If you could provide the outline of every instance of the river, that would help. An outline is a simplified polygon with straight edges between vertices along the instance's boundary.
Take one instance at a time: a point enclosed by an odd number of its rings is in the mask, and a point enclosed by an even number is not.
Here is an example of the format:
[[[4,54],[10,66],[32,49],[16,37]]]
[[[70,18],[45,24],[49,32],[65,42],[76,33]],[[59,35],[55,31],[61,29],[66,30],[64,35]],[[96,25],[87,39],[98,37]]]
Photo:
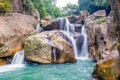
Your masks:
[[[0,80],[92,80],[91,73],[92,75],[93,68],[95,64],[96,63],[94,63],[90,60],[78,60],[77,62],[73,64],[69,63],[63,64],[56,64],[42,65],[32,64],[28,64],[23,66],[19,66],[15,68],[13,67],[9,68],[11,67],[9,65],[7,69],[7,67],[4,67],[4,71],[0,73]]]

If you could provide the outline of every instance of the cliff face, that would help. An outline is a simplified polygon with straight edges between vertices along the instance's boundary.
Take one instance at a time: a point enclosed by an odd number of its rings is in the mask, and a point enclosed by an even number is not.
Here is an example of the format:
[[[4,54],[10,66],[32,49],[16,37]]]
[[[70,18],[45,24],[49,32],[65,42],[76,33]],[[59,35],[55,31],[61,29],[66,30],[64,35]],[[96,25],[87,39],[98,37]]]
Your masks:
[[[111,7],[113,11],[112,10],[113,19],[115,20],[113,20],[115,24],[114,25],[115,31],[117,32],[118,40],[119,44],[120,42],[120,0],[109,0]],[[120,44],[118,48],[119,52],[120,54]]]
[[[120,69],[120,0],[109,0],[109,4],[110,3],[112,9],[111,14],[110,16],[114,16],[113,17],[112,21],[110,21],[108,32],[108,36],[110,36],[109,41],[112,37],[112,40],[116,38],[117,35],[117,40],[115,45],[113,45],[114,48],[116,44],[116,46],[115,50],[111,51],[110,50],[110,55],[106,58],[100,61],[99,60],[95,66],[93,74],[93,77],[98,78],[98,80],[120,80],[120,71],[119,73]],[[112,44],[111,42],[110,44]]]

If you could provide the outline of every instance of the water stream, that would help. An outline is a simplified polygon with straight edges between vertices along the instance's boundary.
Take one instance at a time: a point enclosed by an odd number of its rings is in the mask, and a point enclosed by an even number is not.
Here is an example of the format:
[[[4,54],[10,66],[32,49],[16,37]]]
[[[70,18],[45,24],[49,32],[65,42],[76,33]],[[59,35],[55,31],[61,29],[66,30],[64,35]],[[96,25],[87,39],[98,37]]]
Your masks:
[[[80,60],[77,60],[77,63],[71,64],[58,64],[40,65],[28,64],[24,65],[24,68],[22,65],[24,64],[24,50],[21,51],[16,53],[13,58],[11,65],[7,65],[3,66],[0,67],[0,80],[92,80],[92,79],[91,75],[93,70],[93,66],[95,65],[92,61],[88,59],[88,48],[87,35],[85,30],[85,26],[83,25],[80,33],[84,38],[83,44],[80,52],[77,52],[79,51],[77,47],[75,38],[74,37],[75,32],[75,28],[74,24],[71,24],[67,18],[60,18],[60,23],[59,21],[60,29],[64,34],[66,38],[72,45],[74,50],[75,56],[75,57]],[[37,33],[41,32],[41,28],[39,22],[36,27],[36,29]],[[53,50],[54,54],[54,58],[56,56],[55,53],[56,52],[54,48]],[[78,54],[80,53],[80,57]],[[56,60],[56,58],[53,59]],[[21,69],[21,65],[22,67]]]
[[[41,31],[40,23],[38,23],[36,27],[36,32],[38,33],[42,32]]]
[[[0,80],[92,80],[92,79],[91,75],[93,70],[93,66],[95,65],[92,61],[88,60],[78,60],[77,63],[71,64],[72,63],[62,64],[57,64],[41,65],[32,65],[32,64],[24,66],[23,68],[17,68],[10,70],[12,71],[7,72],[3,72],[1,73],[0,71]],[[7,69],[9,69],[8,67]]]
[[[11,64],[24,64],[24,50],[21,51],[16,53],[15,54],[14,56]]]
[[[85,26],[83,24],[81,31],[82,32],[78,32],[82,34],[80,35],[84,37],[84,39],[83,44],[81,48],[81,51],[79,52],[78,53],[79,49],[78,49],[74,36],[75,38],[74,34],[75,36],[75,25],[70,23],[68,19],[66,18],[60,18],[59,21],[60,29],[66,32],[63,32],[66,37],[67,40],[72,43],[74,51],[75,57],[78,59],[88,59],[89,52],[88,51],[88,47],[87,34],[85,30]],[[80,57],[79,55],[80,52]]]
[[[84,38],[84,39],[81,51],[80,57],[88,57],[88,52],[89,54],[88,49],[88,45],[87,34],[85,30],[85,26],[83,25],[81,30],[81,34]]]

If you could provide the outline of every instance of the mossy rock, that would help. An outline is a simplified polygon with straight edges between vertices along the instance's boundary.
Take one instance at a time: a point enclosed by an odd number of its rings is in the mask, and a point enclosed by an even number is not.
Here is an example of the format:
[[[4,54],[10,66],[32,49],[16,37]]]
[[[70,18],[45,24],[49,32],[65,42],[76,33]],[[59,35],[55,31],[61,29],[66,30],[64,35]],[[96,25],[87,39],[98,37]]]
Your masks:
[[[11,7],[11,4],[9,0],[0,0],[0,13],[2,13],[9,12]]]
[[[101,23],[105,22],[106,19],[104,18],[100,18],[96,20],[98,24],[103,24]]]
[[[120,72],[120,60],[119,56],[112,56],[114,57],[110,57],[105,60],[102,60],[97,63],[94,68],[93,77],[95,78],[99,78],[99,80],[120,80],[119,78],[120,74],[119,70]]]

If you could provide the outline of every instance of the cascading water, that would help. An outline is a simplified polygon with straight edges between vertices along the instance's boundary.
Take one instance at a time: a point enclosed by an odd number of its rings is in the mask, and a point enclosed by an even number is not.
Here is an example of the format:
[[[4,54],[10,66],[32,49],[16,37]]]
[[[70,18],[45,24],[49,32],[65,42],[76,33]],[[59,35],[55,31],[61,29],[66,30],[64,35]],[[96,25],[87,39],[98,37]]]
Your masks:
[[[36,27],[36,32],[38,33],[42,32],[41,31],[40,23],[38,23]]]
[[[15,54],[14,56],[11,64],[24,64],[24,50],[21,51],[16,53]]]
[[[17,69],[21,69],[20,68],[24,67],[24,50],[21,51],[16,53],[15,54],[11,63],[12,64],[1,66],[0,67],[0,74],[2,72],[13,71]]]
[[[24,50],[21,51],[16,53],[15,54],[11,63],[12,64],[24,64]],[[36,27],[36,32],[38,33],[42,32],[41,31],[40,23],[38,23]]]
[[[71,43],[72,43],[75,55],[76,58],[78,56],[78,52],[77,48],[76,43],[73,37],[70,36],[67,32],[63,32],[63,33]]]
[[[24,64],[24,50],[21,51],[16,53],[15,54],[14,56],[11,64]],[[36,32],[38,33],[42,32],[41,31],[40,23],[38,23],[36,27]]]
[[[62,18],[58,19],[60,20],[59,26],[60,24],[60,29],[66,31],[69,35],[73,37],[74,35],[75,28],[73,24],[71,24],[67,18]]]
[[[62,18],[58,19],[60,20],[59,26],[60,24],[60,29],[64,31],[65,32],[63,32],[66,37],[67,40],[68,38],[68,41],[72,43],[75,55],[75,56],[77,59],[81,59],[88,56],[88,49],[87,36],[85,29],[85,28],[83,25],[82,28],[81,34],[84,38],[84,40],[81,51],[79,52],[78,53],[78,50],[76,42],[74,38],[75,30],[75,26],[69,22],[70,21],[66,18]],[[81,54],[79,57],[79,53]]]
[[[56,61],[56,50],[53,46],[53,51],[54,61]]]
[[[84,40],[81,51],[80,57],[88,57],[89,53],[88,55],[89,52],[88,51],[88,45],[87,34],[85,30],[85,26],[83,25],[81,30],[81,34],[84,38]]]
[[[75,55],[75,57],[77,57],[78,52],[76,43],[74,37],[74,33],[75,29],[73,24],[70,24],[69,20],[66,18],[62,18],[58,19],[60,20],[59,26],[60,24],[60,29],[63,30],[63,34],[65,35],[67,40],[72,43]]]

